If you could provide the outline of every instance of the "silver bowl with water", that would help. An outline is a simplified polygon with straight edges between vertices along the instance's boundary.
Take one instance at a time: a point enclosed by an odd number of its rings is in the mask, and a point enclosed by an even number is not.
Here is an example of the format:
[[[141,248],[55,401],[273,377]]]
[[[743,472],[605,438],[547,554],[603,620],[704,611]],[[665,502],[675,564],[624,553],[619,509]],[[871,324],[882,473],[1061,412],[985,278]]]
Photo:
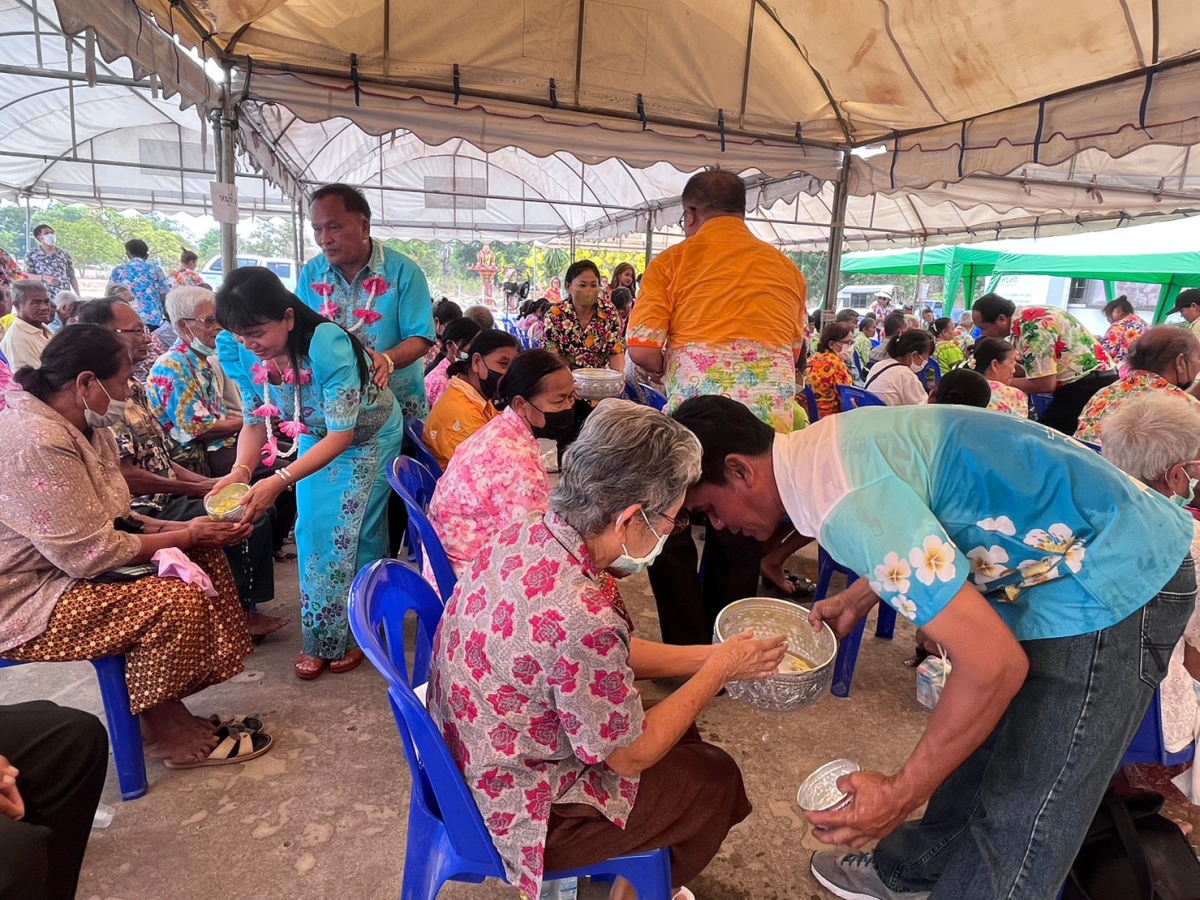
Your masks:
[[[714,641],[718,642],[752,628],[758,637],[784,635],[790,650],[802,657],[810,667],[805,671],[795,671],[798,661],[786,655],[777,674],[761,681],[730,682],[725,686],[730,697],[764,710],[787,712],[802,709],[813,704],[829,690],[832,681],[838,641],[826,623],[818,633],[808,622],[809,609],[784,600],[772,598],[748,598],[732,603],[719,614],[714,629]]]
[[[584,400],[597,401],[608,398],[620,396],[624,386],[622,373],[607,368],[581,368],[573,371],[572,375],[575,383],[577,397]]]

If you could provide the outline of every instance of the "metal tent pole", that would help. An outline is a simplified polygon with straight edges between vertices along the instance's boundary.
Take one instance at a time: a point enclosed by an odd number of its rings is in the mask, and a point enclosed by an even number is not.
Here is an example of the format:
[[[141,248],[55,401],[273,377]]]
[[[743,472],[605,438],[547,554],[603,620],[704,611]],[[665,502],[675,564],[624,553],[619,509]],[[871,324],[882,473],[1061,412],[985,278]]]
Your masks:
[[[645,266],[647,269],[652,259],[653,251],[653,213],[648,210],[647,217],[645,249]]]
[[[827,310],[835,309],[839,285],[845,222],[848,196],[847,187],[851,157],[848,150],[843,155],[840,180],[834,186],[828,253],[827,282],[823,307]]]
[[[222,183],[235,184],[236,161],[236,149],[233,131],[233,103],[231,69],[226,65],[224,84],[222,90],[222,110],[214,132],[217,154],[218,181]],[[227,278],[236,268],[237,250],[237,223],[220,223],[220,232],[222,267],[223,276]]]

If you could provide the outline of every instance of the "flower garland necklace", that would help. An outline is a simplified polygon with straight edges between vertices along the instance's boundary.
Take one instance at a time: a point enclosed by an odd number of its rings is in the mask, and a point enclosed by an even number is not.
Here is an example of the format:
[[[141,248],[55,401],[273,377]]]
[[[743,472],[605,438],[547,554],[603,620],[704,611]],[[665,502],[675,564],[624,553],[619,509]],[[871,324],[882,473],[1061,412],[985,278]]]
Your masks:
[[[375,300],[389,291],[391,286],[381,276],[374,276],[364,280],[361,291],[367,298],[362,308],[353,310],[353,317],[358,320],[344,325],[348,332],[352,333],[360,330],[365,325],[371,325],[383,318],[381,314],[372,309]],[[337,287],[331,282],[312,283],[311,289],[325,301],[318,310],[319,314],[332,321],[339,322],[342,312],[342,308],[331,300]],[[332,268],[328,277],[332,278]]]
[[[263,402],[251,413],[264,419],[268,439],[262,449],[264,464],[271,467],[280,458],[286,459],[296,455],[299,447],[298,437],[302,434],[309,434],[310,430],[301,421],[301,386],[310,382],[313,376],[310,369],[301,369],[298,378],[293,367],[281,371],[273,360],[266,363],[255,363],[251,368],[252,379],[257,384],[265,385]],[[282,417],[282,410],[270,402],[268,382],[271,375],[280,375],[282,383],[294,384],[294,411],[292,420],[280,422],[279,430],[293,440],[292,447],[286,452],[281,452],[272,425],[272,418]]]

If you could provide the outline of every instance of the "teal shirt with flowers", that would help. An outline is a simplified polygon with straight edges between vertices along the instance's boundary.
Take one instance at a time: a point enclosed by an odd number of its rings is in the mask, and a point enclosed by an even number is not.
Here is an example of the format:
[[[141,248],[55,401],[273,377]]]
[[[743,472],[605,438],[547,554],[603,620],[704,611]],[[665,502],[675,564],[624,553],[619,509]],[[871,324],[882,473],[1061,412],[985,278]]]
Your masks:
[[[1193,519],[1164,497],[1116,468],[1079,442],[1039,424],[994,411],[942,405],[927,407],[867,408],[825,418],[802,431],[774,438],[774,472],[784,506],[798,532],[815,536],[836,561],[869,579],[874,590],[899,612],[922,627],[936,617],[969,580],[989,600],[1020,641],[1064,637],[1098,631],[1120,622],[1149,602],[1169,582],[1191,550]]]
[[[370,349],[380,353],[413,336],[432,341],[436,339],[429,288],[425,276],[414,261],[372,239],[372,253],[366,265],[349,284],[339,270],[322,255],[306,262],[298,280],[297,296],[308,306],[355,334]],[[404,416],[423,420],[428,416],[429,406],[425,387],[423,357],[408,366],[396,369],[389,382]]]

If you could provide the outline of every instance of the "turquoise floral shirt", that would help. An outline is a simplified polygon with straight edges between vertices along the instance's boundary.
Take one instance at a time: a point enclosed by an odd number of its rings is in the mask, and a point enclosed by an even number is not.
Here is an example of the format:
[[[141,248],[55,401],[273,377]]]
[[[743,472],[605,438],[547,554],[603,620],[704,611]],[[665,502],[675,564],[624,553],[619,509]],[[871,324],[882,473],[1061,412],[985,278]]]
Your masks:
[[[921,627],[942,611],[969,580],[989,600],[1020,641],[1064,637],[1097,631],[1118,623],[1149,602],[1174,575],[1190,551],[1194,527],[1190,515],[1075,440],[1038,424],[993,411],[941,405],[852,411],[824,419],[799,432],[774,438],[774,472],[784,507],[799,533],[813,535],[836,561],[866,578],[883,600]],[[1154,535],[1152,540],[1132,540],[1134,535]]]
[[[114,268],[110,275],[110,281],[128,287],[134,297],[134,307],[145,324],[153,328],[161,326],[164,320],[164,303],[166,294],[176,286],[167,276],[159,266],[143,259],[136,258]]]
[[[185,448],[195,444],[206,446],[200,438],[217,423],[227,418],[229,413],[221,394],[214,370],[207,359],[180,338],[166,353],[159,357],[151,368],[147,386],[148,398],[160,422],[170,437]],[[235,434],[207,444],[208,449],[235,447],[237,438]]]
[[[372,241],[372,254],[367,264],[351,283],[322,255],[307,262],[298,279],[297,295],[308,306],[355,334],[370,349],[380,353],[413,336],[435,341],[436,337],[430,293],[425,276],[414,261],[376,241]],[[391,377],[390,386],[404,416],[424,420],[430,411],[424,381],[423,358],[396,370]]]

